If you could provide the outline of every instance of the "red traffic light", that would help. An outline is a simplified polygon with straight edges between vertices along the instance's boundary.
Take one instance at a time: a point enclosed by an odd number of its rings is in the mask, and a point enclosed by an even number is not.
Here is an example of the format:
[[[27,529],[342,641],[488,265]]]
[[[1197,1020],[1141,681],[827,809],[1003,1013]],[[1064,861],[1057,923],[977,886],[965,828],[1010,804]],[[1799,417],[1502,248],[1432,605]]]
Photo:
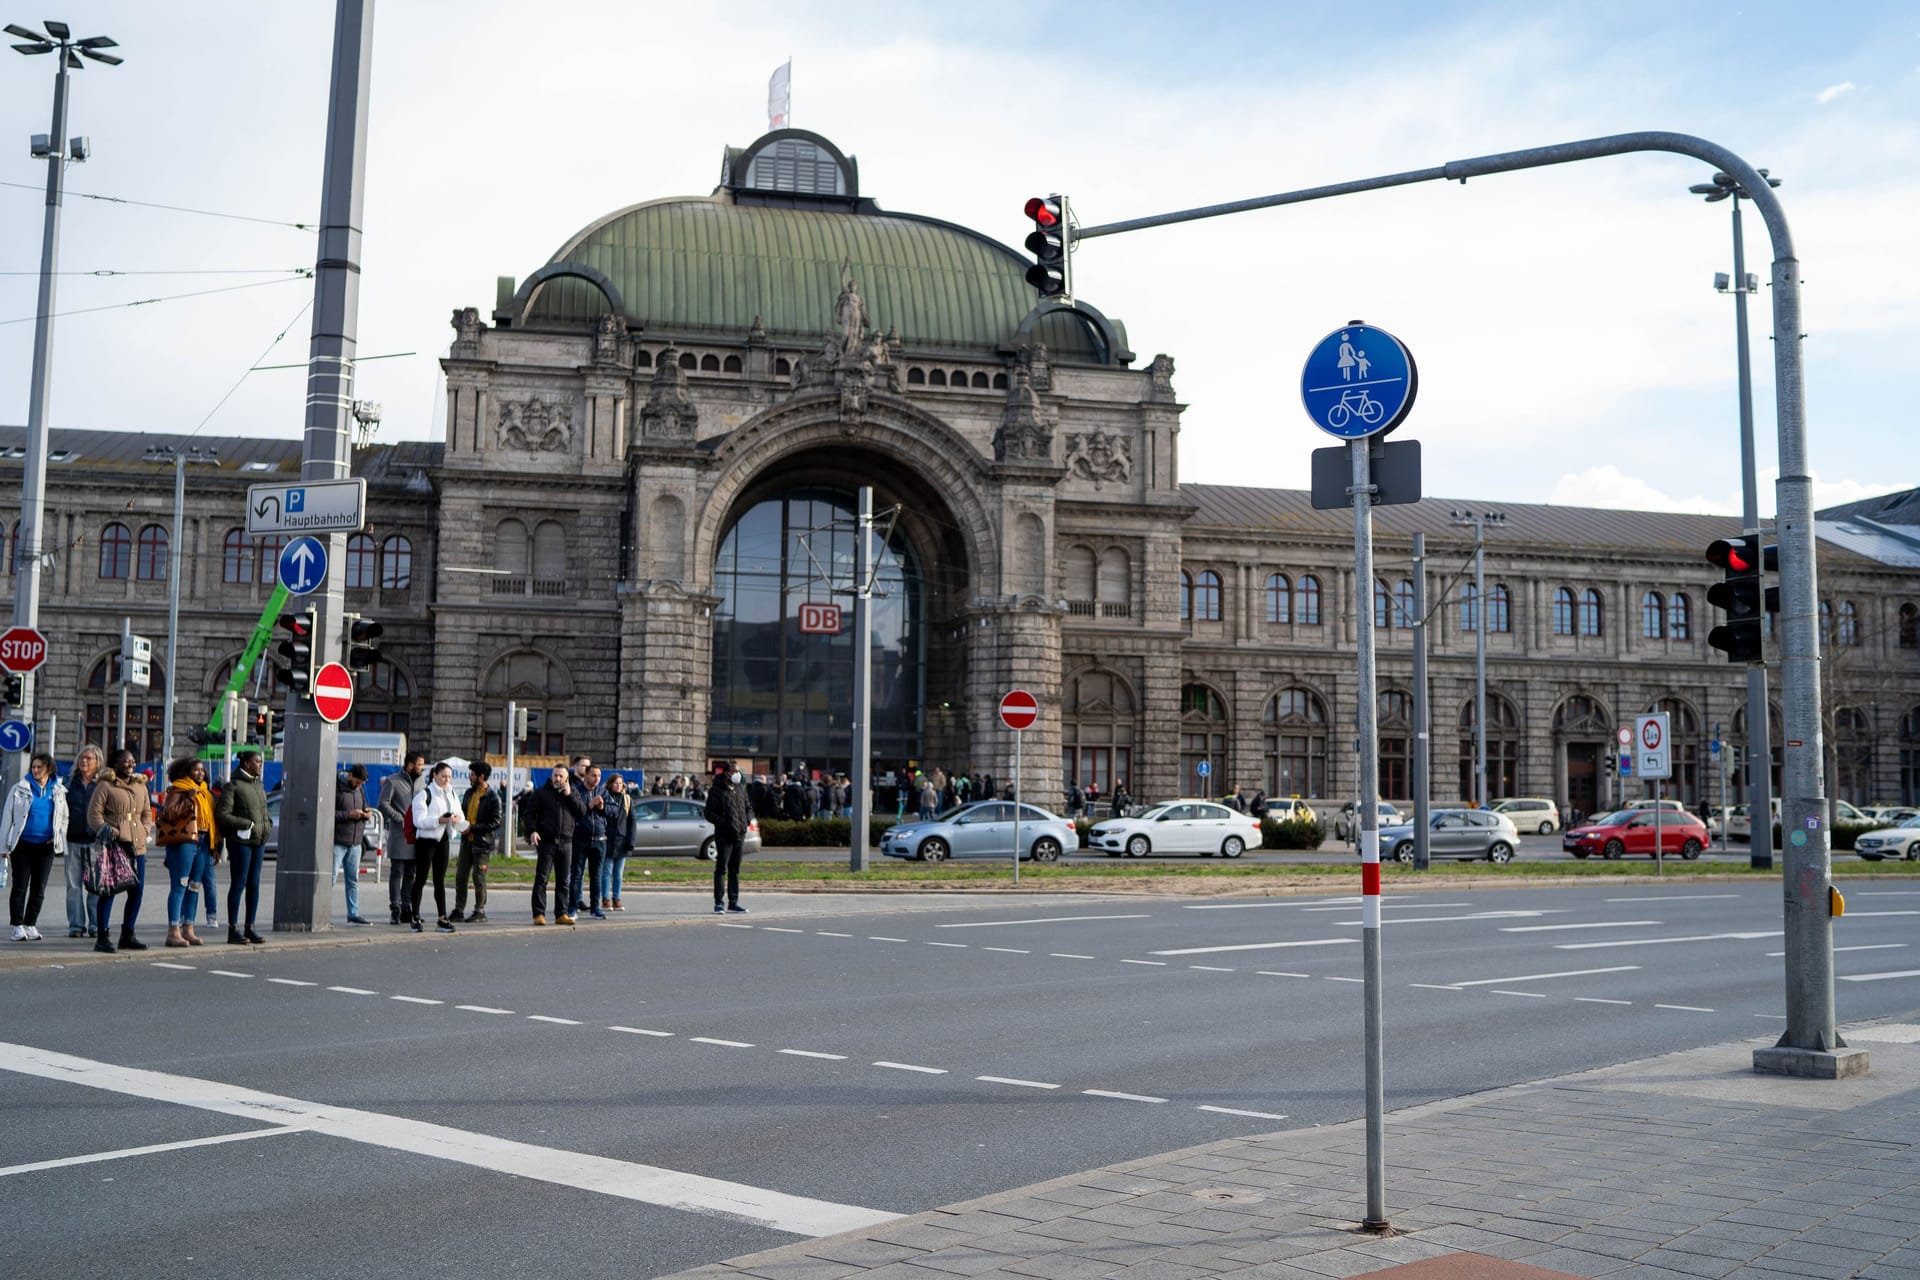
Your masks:
[[[1757,572],[1754,549],[1758,539],[1743,538],[1736,540],[1719,539],[1710,544],[1706,553],[1707,561],[1734,574],[1746,574]]]
[[[1057,227],[1061,221],[1056,199],[1044,197],[1032,197],[1025,204],[1025,215],[1043,228]]]

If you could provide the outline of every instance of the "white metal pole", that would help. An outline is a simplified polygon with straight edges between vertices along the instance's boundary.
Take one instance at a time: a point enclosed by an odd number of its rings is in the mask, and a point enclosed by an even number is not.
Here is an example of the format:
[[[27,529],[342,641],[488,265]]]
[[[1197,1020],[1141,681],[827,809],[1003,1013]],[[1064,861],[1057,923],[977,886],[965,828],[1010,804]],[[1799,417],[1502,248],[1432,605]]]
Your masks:
[[[175,472],[174,503],[174,525],[169,568],[169,594],[163,737],[165,758],[170,761],[174,757],[177,655],[179,647],[178,632],[183,554],[184,520],[184,499],[186,455],[176,449],[173,456]]]
[[[506,837],[504,844],[505,857],[510,860],[517,855],[516,817],[515,800],[517,796],[515,773],[517,710],[516,702],[510,700],[506,707],[506,719],[504,732],[506,761],[506,798],[504,818]]]
[[[128,688],[126,667],[129,644],[131,637],[130,618],[123,618],[123,627],[121,635],[121,657],[118,708],[119,718],[119,742],[115,752],[120,748],[133,749],[128,747],[129,730],[128,725]],[[136,760],[142,753],[135,748]]]
[[[1664,779],[1655,779],[1655,855],[1658,875],[1664,877],[1663,844],[1663,813]]]
[[[1014,772],[1013,865],[1013,883],[1017,885],[1019,881],[1021,849],[1019,827],[1020,813],[1021,769],[1021,750],[1023,734],[1021,730],[1014,730],[1015,742]]]
[[[874,490],[869,485],[859,487],[854,569],[853,639],[854,643],[853,722],[849,770],[850,836],[849,868],[860,873],[868,870],[873,787],[872,770],[872,581],[874,575],[874,550],[872,544]]]
[[[1367,1207],[1363,1227],[1371,1232],[1388,1229],[1384,1203],[1383,981],[1380,928],[1381,923],[1375,641],[1373,618],[1362,608],[1357,633],[1356,743],[1358,751],[1360,801],[1356,811],[1362,866],[1362,906],[1365,1110]],[[1361,593],[1372,590],[1373,564],[1369,440],[1350,441],[1356,573],[1355,580]]]

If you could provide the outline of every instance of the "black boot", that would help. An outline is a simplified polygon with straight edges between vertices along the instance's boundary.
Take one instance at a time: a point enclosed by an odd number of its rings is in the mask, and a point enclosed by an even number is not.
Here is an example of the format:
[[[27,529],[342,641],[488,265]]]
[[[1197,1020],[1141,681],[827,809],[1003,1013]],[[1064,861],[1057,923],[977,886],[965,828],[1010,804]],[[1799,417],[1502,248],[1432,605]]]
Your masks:
[[[263,945],[266,940],[255,931],[253,927],[249,926],[244,930],[244,936],[245,942],[256,945]]]
[[[230,925],[227,936],[227,943],[230,945],[246,945],[246,940],[239,929]]]
[[[100,931],[96,936],[94,951],[112,954],[116,949],[105,931]]]
[[[118,946],[120,950],[139,951],[146,950],[147,946],[138,940],[130,929],[123,928],[119,938]]]

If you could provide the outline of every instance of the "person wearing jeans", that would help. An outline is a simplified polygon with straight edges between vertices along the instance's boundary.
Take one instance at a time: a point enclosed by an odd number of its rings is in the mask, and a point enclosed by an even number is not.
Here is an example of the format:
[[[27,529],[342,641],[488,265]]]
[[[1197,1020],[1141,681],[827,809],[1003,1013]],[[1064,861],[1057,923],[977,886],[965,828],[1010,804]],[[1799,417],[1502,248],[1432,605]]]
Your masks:
[[[229,924],[227,941],[230,945],[263,944],[265,940],[254,929],[258,911],[265,842],[272,825],[262,781],[262,756],[258,750],[246,750],[236,757],[236,772],[220,793],[215,815],[219,833],[226,838],[230,865],[230,883],[227,906]],[[245,919],[243,932],[240,911],[243,896],[245,900]]]
[[[55,763],[50,755],[39,753],[31,758],[28,775],[9,790],[0,817],[0,841],[10,857],[12,882],[8,899],[12,941],[39,941],[37,920],[55,855],[64,848],[68,818],[65,789],[55,776]]]
[[[597,885],[598,901],[601,910],[624,910],[620,896],[623,883],[625,862],[632,846],[633,805],[622,775],[611,772],[606,778],[605,805],[606,846]]]
[[[504,807],[500,795],[490,787],[491,766],[482,760],[469,765],[469,788],[461,800],[462,812],[467,825],[458,857],[455,881],[456,899],[450,919],[456,923],[465,919],[476,923],[486,921],[488,863],[503,820]],[[474,892],[474,909],[471,916],[465,915],[470,877]]]
[[[95,934],[94,914],[85,892],[83,880],[86,863],[94,842],[94,832],[87,822],[88,806],[105,753],[96,744],[86,743],[77,752],[66,783],[68,820],[65,843],[65,862],[66,912],[69,938],[91,937]]]
[[[118,949],[138,951],[148,949],[133,934],[143,896],[148,825],[153,812],[145,779],[136,772],[136,761],[132,751],[123,749],[115,753],[110,768],[102,772],[88,806],[88,826],[127,853],[135,872],[135,883],[127,892]],[[112,953],[117,949],[108,935],[114,894],[97,897],[95,950]]]
[[[365,806],[366,769],[363,764],[353,763],[338,777],[336,786],[332,878],[336,883],[344,870],[346,877],[345,902],[349,924],[359,926],[370,923],[360,916],[358,882],[360,853],[367,821],[372,811]]]
[[[167,947],[185,947],[201,943],[192,928],[200,884],[192,877],[200,854],[203,811],[210,824],[211,805],[194,786],[193,775],[197,761],[189,757],[175,760],[168,768],[169,787],[161,805],[157,826],[169,878]]]

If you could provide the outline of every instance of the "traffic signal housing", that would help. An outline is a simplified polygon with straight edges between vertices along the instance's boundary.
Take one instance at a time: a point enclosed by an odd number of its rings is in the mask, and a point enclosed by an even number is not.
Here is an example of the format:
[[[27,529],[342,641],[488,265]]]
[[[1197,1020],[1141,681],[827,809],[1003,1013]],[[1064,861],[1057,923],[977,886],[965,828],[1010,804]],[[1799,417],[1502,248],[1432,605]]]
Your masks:
[[[1025,240],[1025,248],[1035,256],[1035,264],[1026,272],[1026,278],[1036,289],[1041,299],[1071,298],[1069,207],[1066,197],[1055,194],[1043,197],[1033,197],[1026,202],[1025,213],[1035,227]]]
[[[7,672],[4,678],[4,684],[0,688],[0,697],[8,707],[20,707],[24,702],[24,676]]]
[[[1708,588],[1707,601],[1727,615],[1725,623],[1712,629],[1707,639],[1710,646],[1726,653],[1729,663],[1748,664],[1762,661],[1762,613],[1778,610],[1778,590],[1763,587],[1762,570],[1777,570],[1778,546],[1763,547],[1757,535],[1743,535],[1736,539],[1716,539],[1706,550],[1707,561],[1723,569],[1723,581]]]
[[[370,671],[380,658],[379,641],[384,632],[384,626],[378,621],[355,614],[348,614],[343,616],[347,626],[346,665],[350,672],[361,673]]]
[[[300,611],[281,615],[275,626],[287,634],[276,646],[277,664],[285,681],[299,696],[306,698],[311,696],[316,668],[315,642],[317,633],[317,609],[310,607]]]

